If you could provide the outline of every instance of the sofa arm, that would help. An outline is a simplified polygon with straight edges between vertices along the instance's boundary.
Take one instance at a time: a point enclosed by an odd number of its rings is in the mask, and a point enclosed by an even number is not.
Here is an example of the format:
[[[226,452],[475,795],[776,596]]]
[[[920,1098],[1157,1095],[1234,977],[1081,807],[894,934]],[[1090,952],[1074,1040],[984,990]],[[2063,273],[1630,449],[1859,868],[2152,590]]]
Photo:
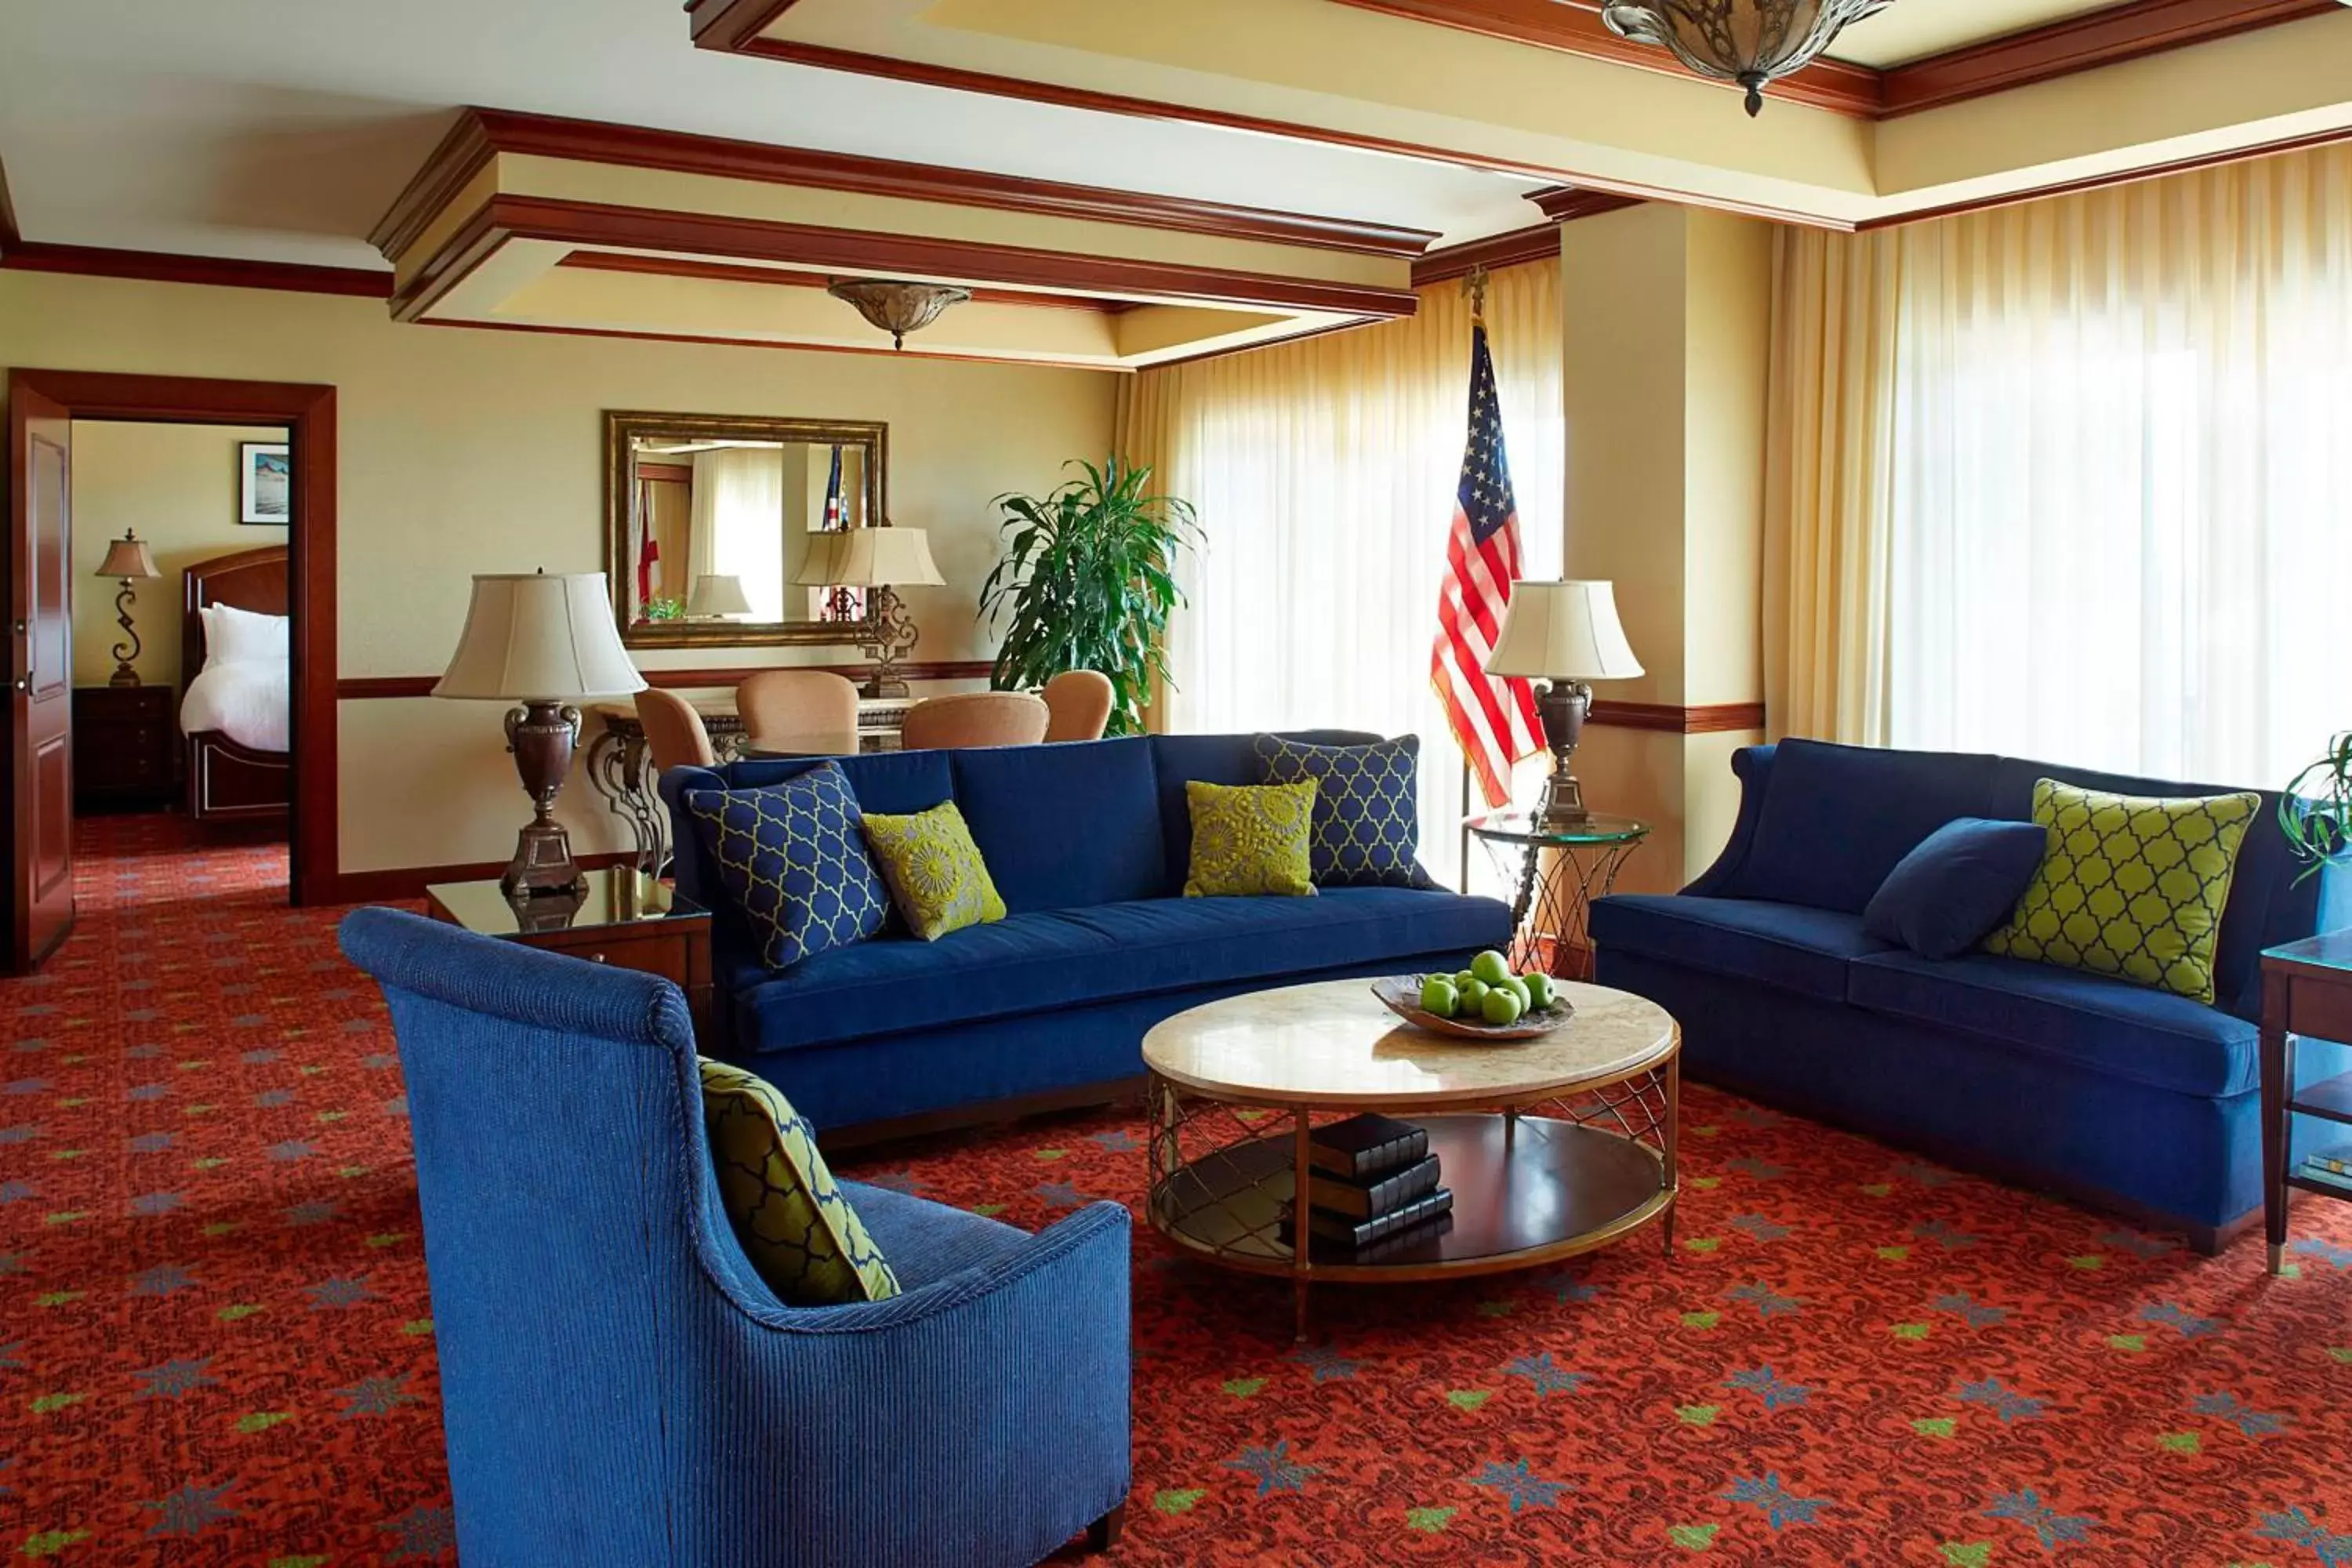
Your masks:
[[[1737,820],[1723,851],[1708,868],[1681,890],[1687,896],[1723,897],[1736,882],[1754,840],[1777,749],[1773,743],[1740,749],[1732,755],[1731,767],[1742,784],[1742,796]]]

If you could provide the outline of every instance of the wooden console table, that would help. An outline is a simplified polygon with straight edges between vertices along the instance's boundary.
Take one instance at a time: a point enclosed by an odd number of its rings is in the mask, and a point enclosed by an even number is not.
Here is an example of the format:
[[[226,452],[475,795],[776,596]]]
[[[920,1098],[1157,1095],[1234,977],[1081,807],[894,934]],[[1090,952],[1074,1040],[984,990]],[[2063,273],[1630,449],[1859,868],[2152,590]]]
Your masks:
[[[2265,1212],[2269,1271],[2277,1275],[2282,1266],[2291,1192],[2301,1190],[2340,1199],[2352,1197],[2352,1191],[2299,1175],[2293,1166],[2293,1120],[2297,1114],[2352,1125],[2352,1073],[2340,1074],[2298,1089],[2294,1088],[2294,1036],[2352,1043],[2352,931],[2344,929],[2266,951],[2263,955],[2263,999],[2260,1051]]]
[[[668,846],[668,816],[656,792],[644,731],[631,704],[601,704],[591,708],[588,717],[593,730],[583,761],[589,786],[628,827],[639,868],[656,874],[667,867]],[[858,705],[859,749],[870,752],[894,748],[912,698],[860,699]],[[747,733],[731,697],[695,703],[720,763],[739,761]]]

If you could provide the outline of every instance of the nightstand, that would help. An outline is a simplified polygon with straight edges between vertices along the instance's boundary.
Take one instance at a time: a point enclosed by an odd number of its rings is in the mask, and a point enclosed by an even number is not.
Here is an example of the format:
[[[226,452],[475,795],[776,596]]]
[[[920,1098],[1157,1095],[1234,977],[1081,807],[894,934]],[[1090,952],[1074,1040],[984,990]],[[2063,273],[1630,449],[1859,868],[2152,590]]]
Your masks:
[[[175,791],[180,738],[174,714],[175,689],[163,685],[76,687],[72,700],[74,792],[77,809],[151,809],[170,804]]]
[[[585,891],[580,895],[509,899],[496,879],[433,885],[426,889],[427,912],[436,919],[481,933],[668,979],[686,994],[698,1039],[706,1037],[712,991],[709,912],[660,882],[625,865],[585,872]]]

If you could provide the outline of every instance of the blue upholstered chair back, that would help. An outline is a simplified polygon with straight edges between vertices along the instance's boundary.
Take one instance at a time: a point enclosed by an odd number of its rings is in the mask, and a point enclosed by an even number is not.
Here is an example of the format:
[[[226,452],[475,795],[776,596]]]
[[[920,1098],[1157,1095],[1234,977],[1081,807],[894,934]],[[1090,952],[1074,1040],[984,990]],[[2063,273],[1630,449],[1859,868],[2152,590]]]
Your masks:
[[[1744,784],[1739,816],[1722,857],[1685,890],[1695,895],[1783,900],[1858,913],[1894,865],[1940,825],[1960,816],[2030,821],[2034,784],[2043,778],[2109,793],[2170,797],[2231,793],[2242,788],[2148,779],[1987,754],[1925,752],[1794,740],[1738,751],[1731,764]],[[2263,790],[2263,807],[2243,839],[2216,953],[2217,1005],[2241,1017],[2257,1019],[2261,1005],[2260,952],[2265,948],[2352,922],[2352,879],[2332,871],[2304,877],[2277,823],[2278,792]]]

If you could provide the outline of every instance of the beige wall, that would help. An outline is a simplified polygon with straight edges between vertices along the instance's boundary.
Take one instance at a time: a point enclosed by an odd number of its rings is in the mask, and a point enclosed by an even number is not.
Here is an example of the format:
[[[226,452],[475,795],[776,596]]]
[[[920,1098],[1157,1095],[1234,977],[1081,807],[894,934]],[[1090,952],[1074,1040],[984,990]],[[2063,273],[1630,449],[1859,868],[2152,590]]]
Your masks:
[[[238,444],[284,441],[283,428],[79,421],[73,429],[73,665],[77,685],[106,684],[117,665],[111,648],[122,639],[114,605],[120,581],[95,577],[110,543],[131,528],[149,544],[161,579],[134,584],[135,601],[131,612],[142,648],[133,666],[145,684],[173,686],[181,679],[182,577],[188,565],[229,552],[286,542],[286,529],[239,525]]]
[[[1769,313],[1770,231],[1767,225],[1709,212],[1651,205],[1570,223],[1563,227],[1563,377],[1567,436],[1566,567],[1569,576],[1612,579],[1628,637],[1647,674],[1599,689],[1601,698],[1680,709],[1760,700],[1760,569],[1765,396]],[[1628,864],[1620,886],[1629,890],[1672,890],[1707,866],[1727,839],[1739,797],[1727,757],[1761,732],[1691,735],[1595,725],[1587,729],[1578,764],[1590,804],[1651,822],[1654,837]]]
[[[1064,461],[1108,450],[1116,377],[1108,374],[865,355],[648,342],[393,324],[381,301],[0,271],[0,360],[16,366],[329,383],[340,389],[340,673],[343,678],[436,674],[456,642],[474,571],[604,569],[600,411],[616,408],[886,420],[890,426],[893,520],[927,529],[948,586],[907,591],[925,660],[986,658],[991,643],[976,622],[976,590],[997,556],[992,495],[1052,486]],[[344,701],[341,706],[341,868],[350,870],[503,859],[529,810],[503,751],[499,705],[414,700]],[[853,648],[645,652],[646,667],[856,661]],[[575,775],[558,806],[582,850],[620,847],[618,826]]]

